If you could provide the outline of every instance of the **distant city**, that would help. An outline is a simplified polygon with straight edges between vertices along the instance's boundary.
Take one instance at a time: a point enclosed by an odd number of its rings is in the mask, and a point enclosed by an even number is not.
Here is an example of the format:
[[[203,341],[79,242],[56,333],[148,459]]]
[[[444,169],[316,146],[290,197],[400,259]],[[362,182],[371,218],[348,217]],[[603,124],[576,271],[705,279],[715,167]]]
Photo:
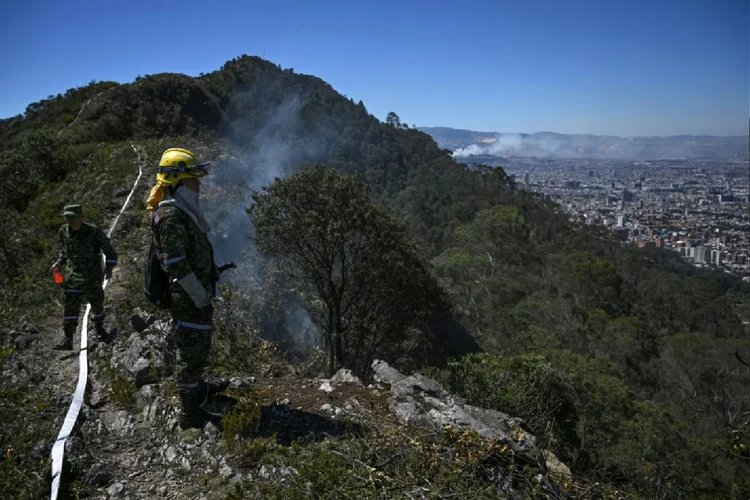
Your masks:
[[[502,166],[520,188],[535,192],[540,197],[555,201],[575,220],[607,228],[618,235],[622,241],[640,247],[656,247],[678,252],[682,258],[698,267],[714,267],[750,280],[750,140],[749,136],[731,137],[685,136],[629,139],[601,136],[588,136],[547,133],[513,135],[438,127],[421,127],[422,131],[431,134],[441,147],[452,150],[457,161],[471,165],[479,163],[492,166]],[[676,158],[672,154],[685,155]]]
[[[750,163],[746,160],[725,160],[703,159],[635,161],[520,158],[508,158],[489,160],[503,167],[521,188],[536,192],[541,197],[555,201],[575,219],[589,224],[607,227],[620,236],[622,240],[640,247],[656,247],[678,252],[686,260],[700,267],[712,266],[740,276],[749,282],[750,236]]]

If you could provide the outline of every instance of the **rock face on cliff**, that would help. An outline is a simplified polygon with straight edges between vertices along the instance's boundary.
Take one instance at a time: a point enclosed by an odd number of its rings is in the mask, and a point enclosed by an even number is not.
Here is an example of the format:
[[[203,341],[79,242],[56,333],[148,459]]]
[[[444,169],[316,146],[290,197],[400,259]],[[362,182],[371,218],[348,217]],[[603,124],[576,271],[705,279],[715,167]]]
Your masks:
[[[436,381],[418,374],[406,376],[383,361],[377,360],[372,365],[376,381],[390,386],[388,400],[390,410],[401,423],[431,429],[436,431],[446,426],[472,430],[485,439],[496,440],[511,447],[519,455],[534,455],[537,459],[541,456],[550,471],[567,476],[571,475],[569,468],[556,457],[551,451],[538,449],[536,437],[525,431],[523,420],[495,410],[485,409],[467,404],[465,399],[450,394]]]
[[[536,438],[523,430],[523,421],[498,411],[479,408],[468,404],[464,399],[450,394],[436,381],[418,374],[407,377],[383,361],[377,360],[373,364],[376,381],[390,385],[389,406],[394,415],[403,423],[437,430],[446,425],[476,431],[482,438],[497,440],[511,445],[518,451],[528,451],[536,447]]]

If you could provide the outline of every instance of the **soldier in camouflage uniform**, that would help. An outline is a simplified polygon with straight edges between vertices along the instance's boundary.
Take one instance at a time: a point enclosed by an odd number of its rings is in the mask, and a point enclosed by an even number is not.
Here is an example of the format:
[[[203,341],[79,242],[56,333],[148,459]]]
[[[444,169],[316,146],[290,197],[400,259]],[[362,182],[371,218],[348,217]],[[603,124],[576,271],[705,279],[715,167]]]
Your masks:
[[[99,339],[106,340],[107,333],[104,327],[104,292],[102,287],[105,276],[111,278],[112,270],[117,263],[117,254],[113,248],[109,239],[101,230],[83,221],[81,205],[69,205],[64,208],[65,222],[58,231],[61,251],[52,269],[60,269],[63,265],[63,300],[64,304],[63,323],[64,339],[53,348],[59,350],[72,350],[72,340],[77,326],[80,309],[84,299],[89,302],[94,313],[94,322]],[[105,268],[102,267],[102,250],[105,256]]]
[[[157,185],[152,189],[148,204],[149,210],[153,210],[152,227],[154,243],[160,260],[172,283],[170,311],[174,322],[174,337],[180,356],[177,379],[182,408],[178,421],[181,428],[200,427],[207,421],[220,422],[221,415],[206,409],[205,404],[209,398],[225,389],[230,382],[226,379],[209,382],[203,379],[203,373],[209,357],[212,333],[214,329],[212,300],[215,295],[215,284],[221,274],[214,262],[213,248],[207,237],[211,229],[199,206],[200,177],[207,174],[206,163],[199,164],[194,154],[184,149],[172,148],[164,152],[157,171]]]

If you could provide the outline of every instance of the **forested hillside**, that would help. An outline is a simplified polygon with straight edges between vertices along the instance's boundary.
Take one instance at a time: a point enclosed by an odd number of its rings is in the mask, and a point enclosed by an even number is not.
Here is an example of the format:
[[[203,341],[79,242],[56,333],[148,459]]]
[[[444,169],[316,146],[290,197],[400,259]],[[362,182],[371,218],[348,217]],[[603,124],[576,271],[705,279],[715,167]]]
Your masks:
[[[388,329],[387,341],[366,351],[352,339],[346,355],[320,364],[321,371],[346,366],[366,376],[371,358],[385,359],[402,369],[426,372],[472,404],[523,418],[529,430],[570,467],[576,479],[606,484],[608,489],[592,489],[589,496],[627,498],[747,498],[750,493],[749,368],[735,356],[750,359],[750,289],[734,277],[691,268],[669,252],[625,247],[611,234],[570,221],[556,205],[517,189],[502,169],[459,164],[426,133],[380,122],[359,102],[346,98],[317,77],[296,74],[256,57],[243,56],[226,63],[220,70],[195,78],[177,74],[148,75],[128,84],[96,82],[29,105],[24,115],[0,121],[0,282],[0,326],[5,336],[34,308],[57,314],[56,295],[48,277],[64,203],[83,202],[87,219],[101,225],[118,209],[137,169],[136,147],[152,162],[146,176],[151,183],[160,152],[170,146],[186,147],[213,161],[217,198],[207,191],[218,230],[217,248],[251,244],[253,222],[268,229],[269,219],[252,219],[263,215],[262,197],[251,193],[296,173],[300,176],[265,193],[283,192],[330,216],[319,221],[320,235],[341,213],[366,219],[374,228],[399,237],[367,240],[394,259],[377,259],[378,251],[366,254],[372,274],[363,274],[359,283],[379,282],[383,292],[355,305],[347,327],[379,339],[378,328]],[[124,219],[127,236],[118,243],[138,256],[148,244],[143,200],[137,200],[136,209]],[[281,309],[247,303],[259,309],[259,335],[294,350],[286,337],[289,327],[272,320]],[[270,250],[234,279],[272,286],[278,261]],[[314,320],[320,293],[299,282],[282,280],[280,296],[299,299]],[[318,177],[329,179],[319,190],[309,189],[312,164],[319,164],[363,183],[367,188],[343,187],[320,166]],[[115,306],[124,319],[130,307],[141,306],[138,262],[130,264],[133,297],[121,297]],[[0,431],[2,447],[29,448],[10,433]],[[414,274],[414,281],[387,279],[379,268]],[[35,470],[24,458],[7,459],[6,469]],[[14,411],[7,387],[0,395],[4,415]],[[413,301],[381,301],[391,291]],[[387,315],[414,318],[407,325]]]

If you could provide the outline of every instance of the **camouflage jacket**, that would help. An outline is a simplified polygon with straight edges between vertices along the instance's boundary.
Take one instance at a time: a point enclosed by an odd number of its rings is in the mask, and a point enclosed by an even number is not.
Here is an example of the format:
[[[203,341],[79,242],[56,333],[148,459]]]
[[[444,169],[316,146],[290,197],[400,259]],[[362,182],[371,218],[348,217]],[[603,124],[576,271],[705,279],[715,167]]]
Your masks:
[[[193,272],[209,294],[215,295],[215,284],[220,274],[214,262],[213,248],[206,233],[202,232],[190,216],[175,206],[168,205],[157,207],[154,213],[152,228],[155,246],[163,266],[167,273],[177,281]]]
[[[79,231],[73,231],[68,224],[63,224],[59,231],[59,240],[61,249],[57,263],[61,266],[65,283],[68,287],[77,287],[87,283],[101,283],[104,278],[101,253],[104,252],[107,265],[113,266],[117,264],[117,255],[108,237],[98,228],[87,223],[83,222]]]

